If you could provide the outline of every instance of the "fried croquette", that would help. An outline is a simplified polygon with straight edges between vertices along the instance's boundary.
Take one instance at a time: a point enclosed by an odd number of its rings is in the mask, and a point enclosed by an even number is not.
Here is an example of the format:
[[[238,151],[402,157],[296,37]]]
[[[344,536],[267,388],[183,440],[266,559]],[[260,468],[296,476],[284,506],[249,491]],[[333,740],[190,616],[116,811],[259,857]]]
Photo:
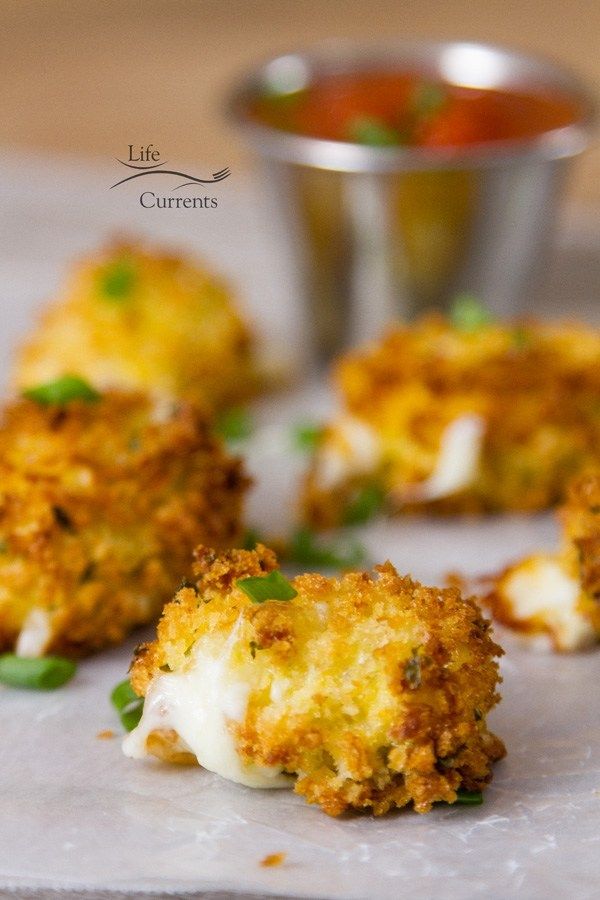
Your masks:
[[[469,329],[437,315],[423,318],[415,324],[394,327],[380,343],[350,353],[339,361],[334,374],[342,405],[342,412],[324,429],[302,491],[303,518],[315,527],[329,527],[359,519],[364,494],[379,496],[384,508],[393,513],[417,508],[436,513],[475,513],[511,510],[532,511],[549,507],[564,499],[566,481],[600,458],[600,331],[575,323],[526,321],[507,323],[484,321]]]
[[[241,506],[247,483],[240,460],[228,456],[210,430],[205,414],[185,403],[158,409],[145,395],[111,391],[93,402],[77,400],[61,405],[45,405],[26,398],[6,407],[0,425],[0,648],[31,657],[49,652],[75,657],[121,641],[134,626],[154,620],[191,563],[193,549],[200,538],[223,548],[239,542]]]
[[[76,266],[63,293],[43,311],[36,330],[19,352],[13,381],[17,389],[54,379],[68,373],[79,374],[100,390],[111,388],[147,391],[155,396],[185,398],[217,410],[253,395],[258,385],[251,333],[236,308],[228,286],[191,260],[163,252],[153,252],[135,244],[115,243]]]
[[[600,469],[575,478],[570,486],[567,501],[559,513],[563,528],[562,546],[556,554],[536,554],[508,567],[494,581],[493,588],[484,598],[496,619],[506,626],[536,640],[542,637],[549,641],[555,650],[565,652],[587,648],[600,640]]]
[[[141,723],[124,741],[125,754],[140,758],[149,753],[172,762],[198,762],[207,769],[250,787],[290,787],[334,817],[350,809],[373,811],[377,815],[411,803],[418,812],[428,812],[436,801],[455,802],[458,789],[479,790],[490,781],[492,763],[504,755],[503,743],[486,728],[486,715],[499,699],[497,657],[500,653],[474,600],[462,598],[457,589],[428,588],[398,574],[389,562],[370,573],[355,571],[336,579],[306,573],[289,582],[279,572],[274,552],[259,544],[255,551],[235,550],[219,554],[202,546],[195,550],[194,579],[164,608],[156,642],[139,647],[131,671],[132,686],[145,700]]]

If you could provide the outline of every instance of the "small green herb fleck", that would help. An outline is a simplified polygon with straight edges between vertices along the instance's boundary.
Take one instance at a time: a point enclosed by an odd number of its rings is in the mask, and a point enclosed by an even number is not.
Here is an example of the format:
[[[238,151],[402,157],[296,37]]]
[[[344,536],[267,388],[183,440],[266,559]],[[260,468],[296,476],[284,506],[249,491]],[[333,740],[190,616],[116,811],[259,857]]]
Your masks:
[[[172,670],[169,664],[164,664],[159,667],[161,671],[167,673],[172,672]]]
[[[7,653],[0,656],[0,682],[9,686],[41,690],[51,690],[66,684],[74,675],[76,671],[76,664],[71,660],[56,656],[49,656],[37,658],[22,657]]]
[[[86,402],[94,402],[100,398],[100,394],[83,379],[75,375],[65,375],[54,381],[33,387],[24,391],[23,396],[42,405],[62,405],[75,400],[82,400]]]
[[[118,259],[107,264],[100,273],[99,282],[99,291],[104,300],[122,302],[130,297],[136,281],[136,272],[130,260],[126,259]]]
[[[254,430],[254,423],[248,410],[243,407],[233,407],[224,411],[217,417],[214,428],[217,434],[229,443],[236,443],[244,441],[251,437]]]
[[[261,648],[256,641],[252,640],[249,643],[250,652],[252,659],[255,659],[257,650],[260,650]]]
[[[323,435],[323,426],[309,423],[301,423],[293,427],[292,436],[292,440],[294,448],[303,453],[310,453],[314,452],[321,442]]]
[[[237,580],[236,584],[250,599],[253,603],[262,603],[268,600],[288,601],[297,596],[297,592],[292,585],[282,574],[279,570],[275,570],[264,576],[255,576]]]
[[[465,805],[481,805],[483,802],[483,795],[481,791],[470,791],[460,788],[457,791],[457,798],[455,802],[456,804]]]
[[[382,487],[376,484],[369,484],[360,488],[346,508],[343,518],[343,524],[350,525],[365,523],[375,516],[381,509],[384,503],[385,495]]]
[[[111,702],[119,714],[121,722],[126,731],[132,731],[138,724],[141,718],[143,710],[144,700],[136,694],[131,685],[129,679],[128,678],[116,685],[112,691],[110,697]]]
[[[254,550],[258,543],[262,543],[263,541],[259,531],[253,528],[248,528],[245,533],[242,540],[242,548],[246,550]]]
[[[477,708],[475,708],[474,711],[474,717],[475,721],[480,721],[483,719],[483,715],[481,711]]]
[[[387,126],[385,122],[376,118],[367,116],[355,118],[348,126],[348,137],[350,141],[361,144],[378,147],[395,146],[399,145],[400,141],[400,136],[397,131]]]
[[[409,689],[414,690],[420,687],[422,679],[421,662],[417,649],[413,649],[411,657],[407,661],[404,666],[404,677]]]
[[[446,92],[441,85],[429,82],[423,81],[417,84],[414,90],[412,98],[412,108],[415,116],[421,119],[427,119],[432,117],[439,112],[446,102],[447,98]]]
[[[474,296],[468,293],[458,294],[453,303],[450,312],[450,319],[452,324],[457,330],[468,333],[475,332],[483,328],[492,322],[492,317],[490,313],[483,303]]]
[[[366,556],[365,547],[358,541],[345,541],[341,539],[335,542],[325,543],[317,537],[309,528],[304,527],[296,530],[292,535],[288,546],[287,557],[289,561],[304,566],[313,566],[331,568],[352,568],[364,563]]]
[[[527,349],[531,343],[531,335],[524,327],[520,326],[514,329],[512,333],[512,344],[514,349],[520,351]]]

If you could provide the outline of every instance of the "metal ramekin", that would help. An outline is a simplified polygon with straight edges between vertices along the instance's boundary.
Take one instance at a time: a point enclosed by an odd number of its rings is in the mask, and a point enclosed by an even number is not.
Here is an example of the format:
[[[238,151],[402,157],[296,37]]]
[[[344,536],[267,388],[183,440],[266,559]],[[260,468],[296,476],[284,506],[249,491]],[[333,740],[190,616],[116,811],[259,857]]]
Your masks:
[[[526,309],[528,298],[542,286],[544,265],[549,252],[558,203],[571,158],[587,147],[595,118],[594,103],[575,76],[552,63],[491,45],[459,42],[399,42],[362,47],[334,41],[311,52],[287,54],[271,60],[246,77],[230,96],[228,109],[263,165],[265,196],[270,199],[280,233],[286,236],[305,293],[314,352],[320,360],[327,359],[349,344],[376,337],[388,320],[410,317],[429,308],[445,308],[457,292],[468,291],[480,296],[499,316]],[[248,114],[249,103],[266,90],[286,92],[328,73],[367,70],[404,69],[457,84],[483,88],[556,90],[571,97],[580,112],[576,123],[526,140],[498,142],[451,151],[400,147],[375,147],[318,139],[284,132],[253,120]]]

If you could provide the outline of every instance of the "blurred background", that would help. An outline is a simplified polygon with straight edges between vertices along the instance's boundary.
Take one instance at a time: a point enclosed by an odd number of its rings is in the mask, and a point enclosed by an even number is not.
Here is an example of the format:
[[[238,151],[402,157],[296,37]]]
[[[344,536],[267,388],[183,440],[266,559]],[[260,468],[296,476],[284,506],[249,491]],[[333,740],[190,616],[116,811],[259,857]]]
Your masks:
[[[2,23],[0,31],[0,98],[3,115],[2,144],[30,149],[111,158],[126,142],[144,140],[166,147],[179,160],[199,160],[238,168],[247,162],[240,143],[222,118],[221,101],[233,79],[262,58],[332,37],[364,39],[411,37],[492,41],[551,56],[576,70],[594,92],[600,95],[600,4],[595,0],[524,0],[518,4],[495,0],[340,0],[101,0],[0,0]],[[571,196],[586,200],[600,200],[600,146],[593,148],[578,165],[571,186]]]
[[[204,256],[210,267],[230,278],[241,301],[274,355],[284,347],[286,359],[307,355],[297,335],[306,333],[307,313],[288,247],[280,240],[253,172],[251,158],[234,126],[226,120],[223,110],[228,90],[243,74],[271,56],[335,37],[364,41],[413,38],[481,40],[547,56],[575,71],[595,97],[600,96],[600,4],[595,0],[528,0],[512,5],[503,0],[335,0],[57,0],[0,0],[0,98],[3,128],[0,134],[0,321],[0,360],[7,359],[39,307],[55,293],[73,259],[116,232],[131,233]],[[544,313],[574,312],[586,318],[599,317],[595,298],[600,278],[600,144],[596,142],[572,165],[559,224],[557,251],[552,260],[543,301]],[[109,191],[122,157],[130,143],[158,146],[162,159],[195,172],[231,168],[232,176],[218,186],[218,210],[145,210],[140,207],[137,182]],[[527,298],[529,312],[539,312],[538,300]]]

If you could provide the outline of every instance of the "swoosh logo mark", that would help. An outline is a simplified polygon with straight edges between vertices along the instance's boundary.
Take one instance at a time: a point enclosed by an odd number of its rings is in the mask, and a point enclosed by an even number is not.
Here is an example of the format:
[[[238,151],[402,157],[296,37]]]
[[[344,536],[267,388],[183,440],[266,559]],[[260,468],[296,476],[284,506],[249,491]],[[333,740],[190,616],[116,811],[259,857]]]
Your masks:
[[[229,177],[231,173],[229,166],[213,174],[211,178],[200,178],[175,170],[168,170],[157,167],[167,163],[159,163],[154,166],[135,166],[118,159],[121,164],[131,169],[141,170],[122,179],[111,185],[111,189],[130,181],[148,175],[157,175],[162,174],[175,176],[179,178],[183,178],[184,182],[178,185],[172,189],[173,191],[185,186],[199,184],[215,184]]]

